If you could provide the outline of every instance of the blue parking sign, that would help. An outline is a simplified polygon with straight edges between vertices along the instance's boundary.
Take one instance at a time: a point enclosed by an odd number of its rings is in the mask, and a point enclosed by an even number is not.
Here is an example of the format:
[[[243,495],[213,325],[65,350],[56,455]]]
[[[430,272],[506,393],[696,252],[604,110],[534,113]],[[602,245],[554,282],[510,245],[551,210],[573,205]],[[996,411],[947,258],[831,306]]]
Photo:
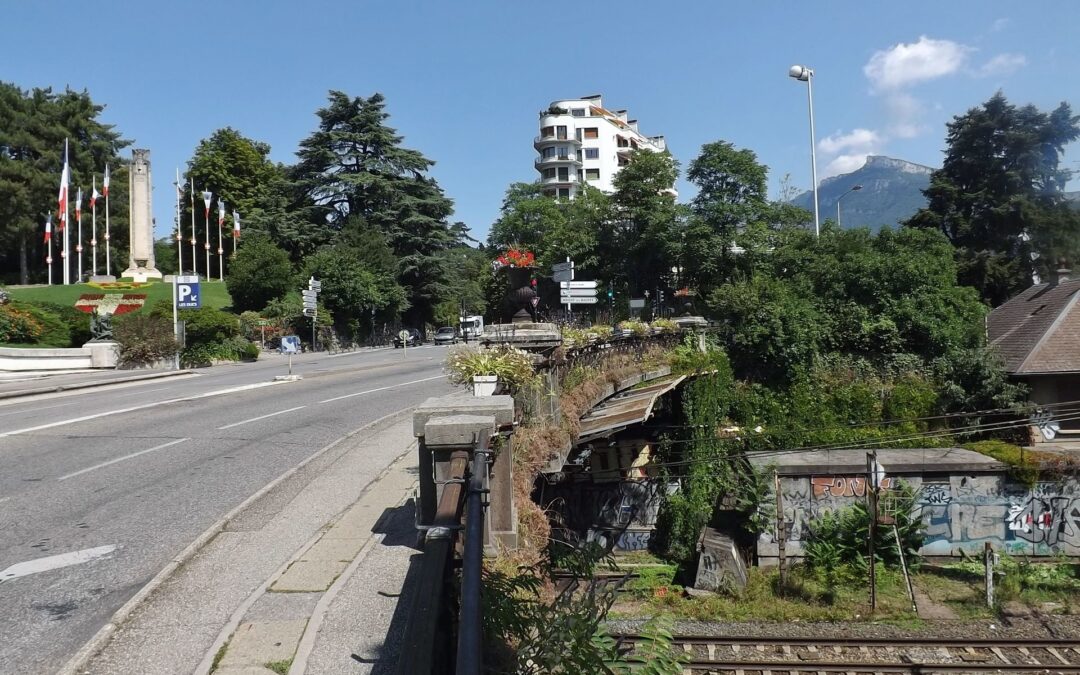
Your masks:
[[[201,305],[201,298],[198,277],[182,277],[177,280],[177,307],[180,309],[198,309]]]

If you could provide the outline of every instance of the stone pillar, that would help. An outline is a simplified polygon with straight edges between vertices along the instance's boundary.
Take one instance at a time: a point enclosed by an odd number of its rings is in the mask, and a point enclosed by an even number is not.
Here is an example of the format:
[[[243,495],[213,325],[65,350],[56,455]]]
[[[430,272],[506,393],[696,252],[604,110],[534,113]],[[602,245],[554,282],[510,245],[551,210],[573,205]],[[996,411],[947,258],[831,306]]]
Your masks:
[[[122,275],[137,281],[146,281],[152,278],[161,279],[163,275],[156,268],[153,246],[154,238],[153,228],[151,171],[149,157],[150,151],[146,149],[133,149],[129,172],[129,265]]]

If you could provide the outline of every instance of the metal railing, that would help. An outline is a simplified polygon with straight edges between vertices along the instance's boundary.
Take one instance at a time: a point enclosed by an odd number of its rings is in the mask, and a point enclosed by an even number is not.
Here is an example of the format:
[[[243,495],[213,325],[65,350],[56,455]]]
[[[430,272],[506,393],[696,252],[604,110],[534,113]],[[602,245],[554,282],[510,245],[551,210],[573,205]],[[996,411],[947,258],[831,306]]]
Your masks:
[[[459,449],[451,453],[448,473],[432,525],[427,527],[419,579],[405,631],[396,672],[400,675],[480,675],[483,663],[481,594],[485,512],[489,490],[487,484],[490,436],[483,433],[471,450]],[[465,512],[461,589],[460,598],[451,597],[455,584],[449,583],[454,570],[457,538],[462,530],[462,512],[464,506]],[[451,637],[455,622],[457,626],[456,649]],[[460,608],[456,622],[452,609],[455,604]]]

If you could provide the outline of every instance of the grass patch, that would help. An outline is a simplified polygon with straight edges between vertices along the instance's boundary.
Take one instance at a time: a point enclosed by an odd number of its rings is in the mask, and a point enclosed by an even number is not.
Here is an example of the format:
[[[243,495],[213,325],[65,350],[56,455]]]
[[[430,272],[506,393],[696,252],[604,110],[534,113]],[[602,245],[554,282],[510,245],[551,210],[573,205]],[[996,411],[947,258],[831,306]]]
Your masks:
[[[963,447],[993,458],[1009,466],[1009,472],[1017,480],[1031,487],[1038,481],[1042,472],[1051,472],[1058,473],[1077,469],[1076,462],[1073,458],[1058,454],[1026,449],[997,440],[988,440],[964,445]]]
[[[34,303],[46,302],[71,307],[78,299],[80,295],[102,293],[112,294],[137,293],[147,295],[146,302],[140,311],[147,312],[159,300],[171,301],[172,285],[161,282],[154,282],[136,289],[124,290],[106,290],[86,284],[17,287],[11,286],[5,288],[13,300]],[[202,306],[222,309],[231,307],[232,303],[225,284],[217,281],[203,282],[199,285],[202,298]]]
[[[293,658],[265,663],[264,667],[280,675],[287,675],[293,661]]]
[[[219,667],[226,653],[229,642],[227,639],[216,652],[211,665],[209,673],[214,673]]]

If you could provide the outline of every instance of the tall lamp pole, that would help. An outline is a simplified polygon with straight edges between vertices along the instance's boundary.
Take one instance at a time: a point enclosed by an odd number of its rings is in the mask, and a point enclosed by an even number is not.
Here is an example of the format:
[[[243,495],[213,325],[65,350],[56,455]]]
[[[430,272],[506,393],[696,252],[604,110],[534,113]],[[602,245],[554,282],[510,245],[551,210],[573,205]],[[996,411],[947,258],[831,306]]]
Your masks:
[[[837,202],[837,227],[840,228],[841,222],[841,201],[843,197],[852,192],[861,190],[863,186],[861,184],[857,184],[844,193],[838,197]]]
[[[206,237],[204,242],[204,246],[206,262],[206,276],[207,282],[211,280],[210,262],[211,258],[211,251],[209,224],[210,216],[210,209],[212,194],[210,191],[203,191],[202,195],[203,197],[205,210],[205,233]]]
[[[789,70],[789,76],[800,81],[807,83],[811,147],[814,211],[815,234],[820,235],[820,225],[818,191],[818,183],[816,167],[816,156],[814,122],[812,91],[812,80],[814,73],[813,69],[800,65],[793,65]]]

